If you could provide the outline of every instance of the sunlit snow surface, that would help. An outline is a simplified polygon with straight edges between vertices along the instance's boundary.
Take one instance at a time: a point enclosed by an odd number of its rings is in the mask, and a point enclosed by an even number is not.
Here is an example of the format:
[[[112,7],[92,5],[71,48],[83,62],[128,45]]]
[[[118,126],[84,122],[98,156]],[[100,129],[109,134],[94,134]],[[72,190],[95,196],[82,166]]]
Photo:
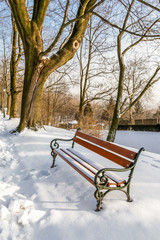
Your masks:
[[[108,194],[104,200],[103,206],[103,210],[98,213],[94,211],[96,207],[96,201],[93,195],[95,190],[93,186],[61,159],[57,156],[56,163],[56,167],[51,169],[52,160],[49,147],[50,141],[54,138],[71,138],[75,132],[56,128],[45,126],[45,130],[43,129],[36,132],[29,130],[25,130],[20,134],[10,134],[9,131],[16,128],[18,124],[18,119],[12,120],[4,119],[0,114],[0,240],[54,240],[98,240],[102,239],[121,240],[158,240],[160,233],[160,133],[142,132],[132,132],[118,131],[116,138],[116,143],[126,146],[137,151],[142,146],[146,148],[146,151],[142,153],[135,170],[131,186],[131,197],[135,200],[131,203],[126,202],[126,196],[119,191]],[[101,159],[77,145],[75,149],[83,153],[86,157],[99,162],[107,167],[112,165],[107,160]],[[71,147],[69,142],[63,142],[61,147]],[[105,138],[106,134],[104,131],[101,138]]]

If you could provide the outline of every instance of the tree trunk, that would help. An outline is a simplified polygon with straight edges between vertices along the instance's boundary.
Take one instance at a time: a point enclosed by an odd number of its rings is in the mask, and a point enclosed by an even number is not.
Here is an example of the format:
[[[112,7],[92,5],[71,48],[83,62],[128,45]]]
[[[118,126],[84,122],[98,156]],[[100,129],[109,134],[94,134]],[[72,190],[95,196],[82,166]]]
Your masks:
[[[2,88],[1,93],[1,110],[3,114],[4,112],[4,82],[2,80],[2,86],[1,90]]]
[[[80,128],[82,128],[83,124],[84,112],[84,107],[83,102],[81,99],[79,106],[78,119],[78,123]]]
[[[118,106],[119,104],[116,106],[115,107],[114,113],[110,129],[107,137],[107,141],[114,142],[116,134],[116,132],[118,128],[119,120],[120,120],[119,117],[118,112],[119,114],[119,109],[118,111],[119,106]]]
[[[16,90],[16,67],[14,62],[12,61],[14,60],[11,60],[10,69],[11,85],[11,99],[10,114],[10,119],[13,118],[17,118],[17,98],[18,92]]]
[[[20,123],[17,129],[20,133],[25,127],[32,128],[36,131],[38,124],[39,126],[41,125],[40,116],[40,106],[42,95],[43,87],[45,80],[48,77],[41,74],[40,75],[41,69],[42,67],[43,69],[43,64],[40,62],[37,64],[35,64],[33,59],[32,64],[29,63],[31,63],[31,59],[30,60],[30,61],[26,63],[25,75],[23,91],[22,105],[21,108],[21,116]],[[31,55],[32,60],[33,58],[32,54]]]
[[[10,114],[10,119],[13,118],[17,118],[17,97],[18,93],[16,91],[12,90],[11,95],[11,99]]]
[[[121,108],[122,104],[123,86],[124,81],[125,67],[123,58],[123,54],[121,52],[121,42],[122,34],[120,33],[117,39],[117,46],[118,58],[120,71],[119,76],[118,90],[116,104],[114,110],[114,111],[113,117],[110,129],[107,137],[107,141],[109,141],[114,142],[116,134],[116,132],[118,128],[119,121],[121,117]]]
[[[19,92],[17,90],[17,66],[21,57],[21,52],[20,52],[19,53],[17,57],[17,41],[19,46],[19,51],[20,51],[21,51],[20,42],[20,38],[18,38],[18,33],[15,21],[13,17],[12,18],[12,29],[13,33],[12,40],[12,49],[10,65],[10,81],[11,97],[10,114],[10,119],[13,118],[17,118],[17,97]]]
[[[50,125],[50,92],[48,88],[47,104],[47,123],[46,121],[47,125]]]
[[[7,115],[10,115],[11,101],[11,96],[8,92],[7,94]]]

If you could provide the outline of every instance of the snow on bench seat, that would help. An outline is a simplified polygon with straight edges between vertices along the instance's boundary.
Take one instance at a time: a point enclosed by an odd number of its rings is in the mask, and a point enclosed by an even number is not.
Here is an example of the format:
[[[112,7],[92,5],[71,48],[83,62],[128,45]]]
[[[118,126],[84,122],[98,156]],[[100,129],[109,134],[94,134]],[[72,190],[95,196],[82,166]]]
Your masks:
[[[57,154],[59,155],[76,170],[82,175],[85,177],[84,174],[86,175],[89,181],[90,181],[90,175],[91,177],[92,175],[92,180],[93,182],[94,181],[94,177],[97,173],[97,172],[105,167],[101,166],[96,166],[96,165],[92,163],[92,161],[84,156],[80,153],[71,148],[67,149],[62,149],[58,150],[56,149]],[[126,181],[114,173],[108,172],[106,174],[109,179],[108,186],[120,186],[126,183]],[[82,171],[82,173],[81,173],[78,171]],[[89,173],[89,176],[88,175]],[[91,183],[93,184],[92,182]]]
[[[72,167],[84,177],[91,183],[94,185],[94,174],[88,170],[80,164],[75,160],[74,160],[66,154],[60,149],[57,149],[53,151],[58,155],[64,160]]]
[[[89,159],[84,156],[83,155],[72,148],[68,148],[70,149],[66,149],[74,154],[74,155],[83,160],[83,162],[87,162],[88,164],[94,168],[99,171],[100,170],[104,168],[105,168],[105,167],[99,164],[97,165],[99,166],[96,165]],[[110,179],[110,183],[109,181],[108,185],[115,185],[115,182],[117,186],[119,186],[126,183],[126,181],[125,180],[114,173],[112,172],[107,172],[107,175]]]

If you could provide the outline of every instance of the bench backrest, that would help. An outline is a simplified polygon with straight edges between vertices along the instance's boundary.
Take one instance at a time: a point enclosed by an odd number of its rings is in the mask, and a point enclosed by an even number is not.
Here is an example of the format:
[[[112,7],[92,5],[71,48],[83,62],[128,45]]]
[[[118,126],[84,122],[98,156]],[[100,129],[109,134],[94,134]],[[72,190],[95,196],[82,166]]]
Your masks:
[[[127,167],[131,166],[131,165],[136,157],[137,153],[124,148],[116,145],[116,144],[110,142],[104,141],[95,137],[91,136],[88,135],[79,131],[77,131],[74,138],[73,137],[74,142],[75,142],[90,150],[91,150],[100,155],[126,168]]]

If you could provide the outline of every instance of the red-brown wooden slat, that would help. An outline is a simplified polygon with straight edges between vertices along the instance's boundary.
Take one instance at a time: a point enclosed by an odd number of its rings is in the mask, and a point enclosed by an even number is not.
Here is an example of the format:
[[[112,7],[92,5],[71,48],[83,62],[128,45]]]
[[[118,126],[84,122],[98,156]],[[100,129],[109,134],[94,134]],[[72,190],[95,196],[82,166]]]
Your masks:
[[[62,155],[58,152],[57,152],[55,148],[54,152],[58,155],[65,161],[73,168],[80,174],[85,178],[93,185],[94,185],[94,181],[86,175],[85,174],[85,173],[72,164],[72,163],[65,158],[62,156],[64,155]]]
[[[107,149],[105,150],[101,148],[100,148],[97,146],[83,140],[79,138],[75,137],[74,138],[74,142],[75,142],[96,153],[97,153],[102,156],[122,166],[126,168],[130,166],[133,163],[128,160],[123,158],[123,157],[115,155],[116,154],[107,151]]]
[[[76,136],[77,136],[98,145],[111,151],[113,151],[121,155],[131,159],[134,160],[136,156],[137,153],[124,148],[116,145],[112,143],[105,141],[102,140],[92,136],[90,136],[86,134],[79,131],[76,132]]]

